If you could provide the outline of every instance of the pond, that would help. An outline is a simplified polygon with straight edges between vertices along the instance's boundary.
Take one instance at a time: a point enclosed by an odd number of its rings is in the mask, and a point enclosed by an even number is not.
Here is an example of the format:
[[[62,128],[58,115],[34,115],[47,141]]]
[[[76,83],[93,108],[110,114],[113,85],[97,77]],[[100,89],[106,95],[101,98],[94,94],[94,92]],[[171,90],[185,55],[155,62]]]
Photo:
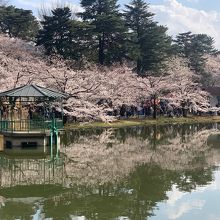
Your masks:
[[[176,219],[180,220],[209,219],[215,220],[219,219],[220,211],[218,202],[220,197],[220,124],[169,125],[142,127],[132,127],[116,129],[89,129],[65,132],[62,142],[63,146],[60,159],[51,162],[48,157],[38,155],[34,156],[6,154],[0,154],[0,219],[7,220],[24,220],[28,219],[39,220],[102,220],[112,219],[119,220],[161,220]]]

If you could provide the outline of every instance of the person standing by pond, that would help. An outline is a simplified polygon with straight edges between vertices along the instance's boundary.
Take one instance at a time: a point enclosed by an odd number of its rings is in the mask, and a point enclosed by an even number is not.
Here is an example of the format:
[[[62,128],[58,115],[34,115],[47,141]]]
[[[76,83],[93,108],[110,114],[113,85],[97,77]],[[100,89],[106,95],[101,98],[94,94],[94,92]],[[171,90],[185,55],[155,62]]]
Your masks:
[[[28,111],[29,119],[33,119],[33,112],[31,107],[30,106]]]

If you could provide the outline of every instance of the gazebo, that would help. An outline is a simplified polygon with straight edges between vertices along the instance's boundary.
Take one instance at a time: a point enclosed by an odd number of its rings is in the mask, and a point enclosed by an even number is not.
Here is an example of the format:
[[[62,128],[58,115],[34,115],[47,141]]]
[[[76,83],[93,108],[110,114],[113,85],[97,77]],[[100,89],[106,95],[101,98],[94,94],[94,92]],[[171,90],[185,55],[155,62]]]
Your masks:
[[[11,137],[18,136],[21,140],[21,137],[35,137],[40,135],[43,136],[50,136],[50,145],[52,149],[54,144],[59,145],[59,131],[63,129],[63,117],[62,104],[63,100],[69,97],[65,94],[52,89],[46,88],[36,85],[31,84],[23,86],[7,91],[0,93],[0,133],[5,137]],[[20,145],[22,146],[26,145],[27,146],[39,145],[41,143],[36,142],[28,141],[23,140]],[[7,148],[13,144],[6,141],[4,144]],[[52,103],[56,103],[56,106],[60,109],[57,112],[55,107],[53,107]],[[17,141],[14,141],[14,145],[18,146]],[[49,141],[44,140],[44,145]]]

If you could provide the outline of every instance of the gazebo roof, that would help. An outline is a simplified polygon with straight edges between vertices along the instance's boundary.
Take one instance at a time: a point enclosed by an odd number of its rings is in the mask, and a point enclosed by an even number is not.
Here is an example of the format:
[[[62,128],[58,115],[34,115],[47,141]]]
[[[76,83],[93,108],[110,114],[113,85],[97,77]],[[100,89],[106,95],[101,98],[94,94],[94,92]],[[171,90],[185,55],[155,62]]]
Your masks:
[[[0,93],[0,97],[28,97],[45,98],[52,98],[54,99],[67,98],[67,94],[62,93],[51,89],[46,88],[36,85],[30,84],[32,85],[27,85],[23,86],[7,91]]]

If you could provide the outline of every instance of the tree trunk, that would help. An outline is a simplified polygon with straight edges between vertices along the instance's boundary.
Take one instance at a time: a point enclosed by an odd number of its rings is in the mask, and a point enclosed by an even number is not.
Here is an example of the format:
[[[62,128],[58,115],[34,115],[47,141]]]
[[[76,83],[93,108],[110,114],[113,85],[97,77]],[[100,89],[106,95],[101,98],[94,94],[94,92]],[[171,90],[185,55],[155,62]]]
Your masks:
[[[153,107],[154,111],[153,114],[153,118],[156,119],[157,117],[157,112],[156,99],[154,97]]]
[[[157,125],[154,125],[153,130],[154,131],[153,134],[153,150],[156,150],[157,143],[156,145],[157,139]]]
[[[143,72],[142,63],[141,59],[138,59],[137,62],[136,71],[138,75],[143,75]]]
[[[104,33],[101,34],[103,35],[99,37],[99,64],[103,65],[104,63]]]
[[[183,117],[187,117],[188,111],[189,110],[185,107],[183,107],[182,110]]]

